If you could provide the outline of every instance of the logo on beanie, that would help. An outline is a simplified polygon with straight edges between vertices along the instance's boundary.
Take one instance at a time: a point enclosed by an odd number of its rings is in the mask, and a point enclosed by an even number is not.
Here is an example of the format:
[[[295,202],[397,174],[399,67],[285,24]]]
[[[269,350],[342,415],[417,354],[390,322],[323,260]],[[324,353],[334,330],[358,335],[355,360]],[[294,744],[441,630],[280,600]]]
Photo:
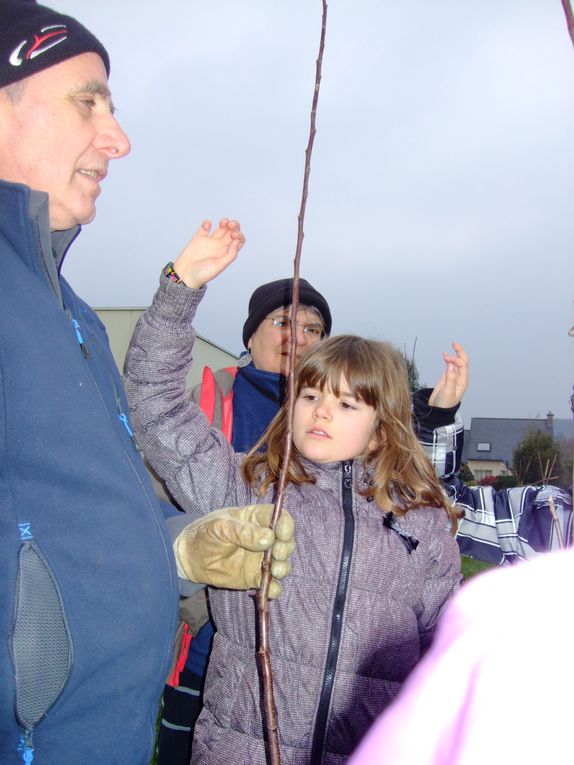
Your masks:
[[[25,61],[29,61],[44,53],[67,39],[69,31],[67,26],[63,24],[57,24],[44,27],[40,30],[40,34],[34,34],[34,41],[32,42],[25,40],[16,47],[9,58],[9,62],[14,66],[19,66]]]

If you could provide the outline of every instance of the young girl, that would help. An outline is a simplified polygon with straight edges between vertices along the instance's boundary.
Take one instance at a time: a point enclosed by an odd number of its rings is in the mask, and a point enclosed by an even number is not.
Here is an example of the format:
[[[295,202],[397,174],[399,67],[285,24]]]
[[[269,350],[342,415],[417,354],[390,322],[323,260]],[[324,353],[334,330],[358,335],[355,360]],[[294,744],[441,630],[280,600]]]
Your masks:
[[[430,642],[437,619],[460,581],[460,559],[454,535],[455,516],[413,431],[407,375],[401,355],[389,345],[352,336],[332,337],[312,347],[298,364],[293,432],[293,453],[283,507],[295,518],[297,549],[280,598],[270,604],[271,657],[283,765],[343,764],[377,715],[390,703]],[[126,361],[126,382],[136,434],[152,466],[164,478],[175,499],[188,511],[272,501],[284,452],[286,413],[282,409],[249,456],[235,454],[221,433],[210,428],[202,411],[185,397],[185,382],[194,336],[191,324],[206,284],[234,259],[239,248],[233,225],[224,220],[210,238],[208,225],[200,231],[165,275],[151,306],[138,323]],[[196,725],[192,762],[198,765],[266,765],[257,651],[257,618],[252,592],[211,589],[210,604],[217,629],[204,692],[204,708]]]

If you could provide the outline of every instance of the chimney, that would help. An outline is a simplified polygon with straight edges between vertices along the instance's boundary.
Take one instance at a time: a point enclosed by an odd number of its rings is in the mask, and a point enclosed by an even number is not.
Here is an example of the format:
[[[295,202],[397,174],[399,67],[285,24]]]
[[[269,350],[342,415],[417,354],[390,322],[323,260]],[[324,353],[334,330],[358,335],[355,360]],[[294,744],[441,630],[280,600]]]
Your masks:
[[[552,437],[553,435],[553,428],[554,414],[550,411],[549,410],[546,416],[546,427]]]

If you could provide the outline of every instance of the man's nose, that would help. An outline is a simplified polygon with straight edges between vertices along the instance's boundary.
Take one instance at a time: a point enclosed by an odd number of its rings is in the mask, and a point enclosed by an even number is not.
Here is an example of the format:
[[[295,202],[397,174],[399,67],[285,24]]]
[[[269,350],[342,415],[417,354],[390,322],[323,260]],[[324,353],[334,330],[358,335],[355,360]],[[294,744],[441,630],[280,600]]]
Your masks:
[[[97,137],[95,143],[98,148],[106,153],[110,159],[117,159],[125,156],[131,151],[131,145],[128,137],[121,127],[117,119],[110,113],[101,126]]]

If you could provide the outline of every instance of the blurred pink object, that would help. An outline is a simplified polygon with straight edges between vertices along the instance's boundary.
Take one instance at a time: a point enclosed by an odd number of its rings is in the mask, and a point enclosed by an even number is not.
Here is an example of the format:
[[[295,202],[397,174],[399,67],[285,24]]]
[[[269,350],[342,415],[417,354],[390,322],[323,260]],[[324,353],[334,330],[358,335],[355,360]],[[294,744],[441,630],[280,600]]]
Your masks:
[[[395,702],[375,723],[350,761],[348,765],[486,765],[524,763],[558,763],[574,761],[572,734],[574,723],[574,551],[569,549],[480,575],[464,586],[444,614],[432,648],[412,674]]]

